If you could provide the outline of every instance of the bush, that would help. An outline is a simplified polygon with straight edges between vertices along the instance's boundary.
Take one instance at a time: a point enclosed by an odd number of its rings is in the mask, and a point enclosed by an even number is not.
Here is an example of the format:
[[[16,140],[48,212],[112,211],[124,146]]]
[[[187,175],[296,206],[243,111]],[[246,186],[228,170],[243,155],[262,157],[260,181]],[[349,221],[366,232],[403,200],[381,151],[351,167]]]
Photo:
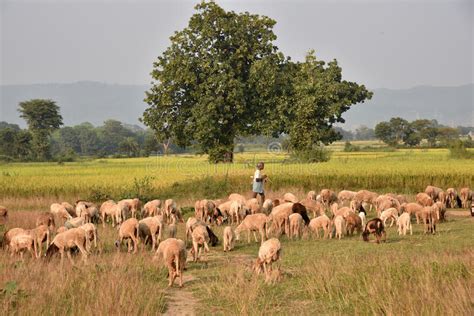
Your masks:
[[[450,154],[449,153],[450,158],[457,159],[474,159],[474,152],[468,151],[465,146],[464,142],[460,140],[458,140],[450,144],[449,148]]]
[[[323,147],[315,147],[309,150],[295,151],[291,153],[290,157],[291,157],[292,162],[309,163],[313,163],[324,162],[329,161],[329,160],[331,156],[331,152]]]
[[[361,148],[359,146],[351,144],[349,141],[346,141],[345,144],[343,151],[346,152],[357,152],[361,150]]]

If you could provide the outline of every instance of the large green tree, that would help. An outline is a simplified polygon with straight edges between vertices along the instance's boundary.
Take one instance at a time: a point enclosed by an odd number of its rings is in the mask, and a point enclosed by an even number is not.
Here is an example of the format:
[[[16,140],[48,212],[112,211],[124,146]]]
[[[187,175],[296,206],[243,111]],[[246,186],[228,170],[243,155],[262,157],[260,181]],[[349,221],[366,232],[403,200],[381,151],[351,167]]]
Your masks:
[[[24,119],[27,122],[28,128],[32,136],[32,152],[35,159],[40,160],[46,160],[51,158],[49,137],[53,131],[57,129],[63,124],[61,114],[60,116],[59,108],[53,100],[45,99],[33,99],[28,101],[20,102],[19,107],[20,117]]]
[[[267,71],[277,69],[276,65],[283,61],[283,56],[277,53],[277,48],[273,42],[276,38],[272,29],[276,22],[268,17],[245,13],[239,14],[232,11],[227,12],[213,2],[204,2],[196,6],[197,13],[191,17],[188,26],[171,37],[171,45],[155,63],[152,75],[155,83],[147,94],[146,101],[150,106],[145,112],[143,118],[144,123],[156,131],[160,142],[170,139],[179,146],[187,146],[196,141],[203,153],[208,153],[211,161],[231,160],[236,136],[258,133],[267,110],[263,95],[258,92],[265,90],[256,86],[262,83],[262,78],[275,77]]]

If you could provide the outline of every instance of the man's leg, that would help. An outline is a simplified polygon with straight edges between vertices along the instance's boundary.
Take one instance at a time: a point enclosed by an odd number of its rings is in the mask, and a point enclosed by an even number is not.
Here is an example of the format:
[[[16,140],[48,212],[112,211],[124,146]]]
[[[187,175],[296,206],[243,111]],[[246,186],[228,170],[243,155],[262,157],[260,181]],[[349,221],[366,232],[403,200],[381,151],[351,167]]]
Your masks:
[[[261,194],[260,192],[261,200],[261,204],[262,206],[265,200],[265,195],[263,191]]]
[[[252,192],[252,194],[253,198],[257,198],[257,194],[259,193],[256,192]]]

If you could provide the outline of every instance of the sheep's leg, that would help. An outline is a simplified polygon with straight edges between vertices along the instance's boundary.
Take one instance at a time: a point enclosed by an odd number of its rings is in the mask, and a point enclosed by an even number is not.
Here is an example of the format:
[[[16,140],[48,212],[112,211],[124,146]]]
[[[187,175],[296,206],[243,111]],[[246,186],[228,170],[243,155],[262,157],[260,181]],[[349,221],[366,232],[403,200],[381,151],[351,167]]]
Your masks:
[[[156,238],[155,233],[152,233],[152,251],[156,250],[155,249],[156,243]]]
[[[250,243],[250,230],[247,230],[247,238],[248,236],[247,240],[248,238],[248,243]]]
[[[73,265],[74,267],[74,262],[72,258],[70,250],[66,250],[68,251],[66,252],[69,260],[72,266]]]
[[[412,226],[410,222],[407,224],[409,225],[410,235],[412,235]]]
[[[253,231],[253,235],[256,243],[258,243],[258,239],[256,233],[256,231]],[[262,238],[262,243],[263,241],[263,236]]]
[[[136,254],[138,249],[138,241],[136,237],[132,234],[131,237],[133,243],[133,247],[134,249],[133,253]]]
[[[127,240],[127,252],[130,253],[131,251],[131,240],[129,237]]]

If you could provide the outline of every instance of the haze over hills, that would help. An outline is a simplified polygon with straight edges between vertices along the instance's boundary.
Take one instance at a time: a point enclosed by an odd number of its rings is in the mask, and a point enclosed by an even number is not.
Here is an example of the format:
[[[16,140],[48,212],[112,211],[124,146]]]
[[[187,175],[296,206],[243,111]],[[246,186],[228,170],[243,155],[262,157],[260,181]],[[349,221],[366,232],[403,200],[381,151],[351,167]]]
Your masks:
[[[65,125],[75,125],[86,121],[96,125],[101,125],[105,119],[116,119],[129,124],[141,124],[138,120],[147,106],[143,101],[148,85],[121,85],[87,81],[67,84],[48,84],[10,85],[0,86],[0,120],[25,126],[25,122],[20,118],[17,110],[19,102],[35,98],[49,98],[55,100],[60,107]],[[452,87],[442,87],[420,86],[409,89],[396,90],[388,89],[373,89],[374,94],[373,99],[363,104],[357,105],[343,115],[347,122],[342,127],[346,129],[354,129],[361,125],[372,127],[377,123],[395,116],[399,116],[409,120],[420,118],[437,119],[440,123],[452,126],[474,126],[474,84]]]

